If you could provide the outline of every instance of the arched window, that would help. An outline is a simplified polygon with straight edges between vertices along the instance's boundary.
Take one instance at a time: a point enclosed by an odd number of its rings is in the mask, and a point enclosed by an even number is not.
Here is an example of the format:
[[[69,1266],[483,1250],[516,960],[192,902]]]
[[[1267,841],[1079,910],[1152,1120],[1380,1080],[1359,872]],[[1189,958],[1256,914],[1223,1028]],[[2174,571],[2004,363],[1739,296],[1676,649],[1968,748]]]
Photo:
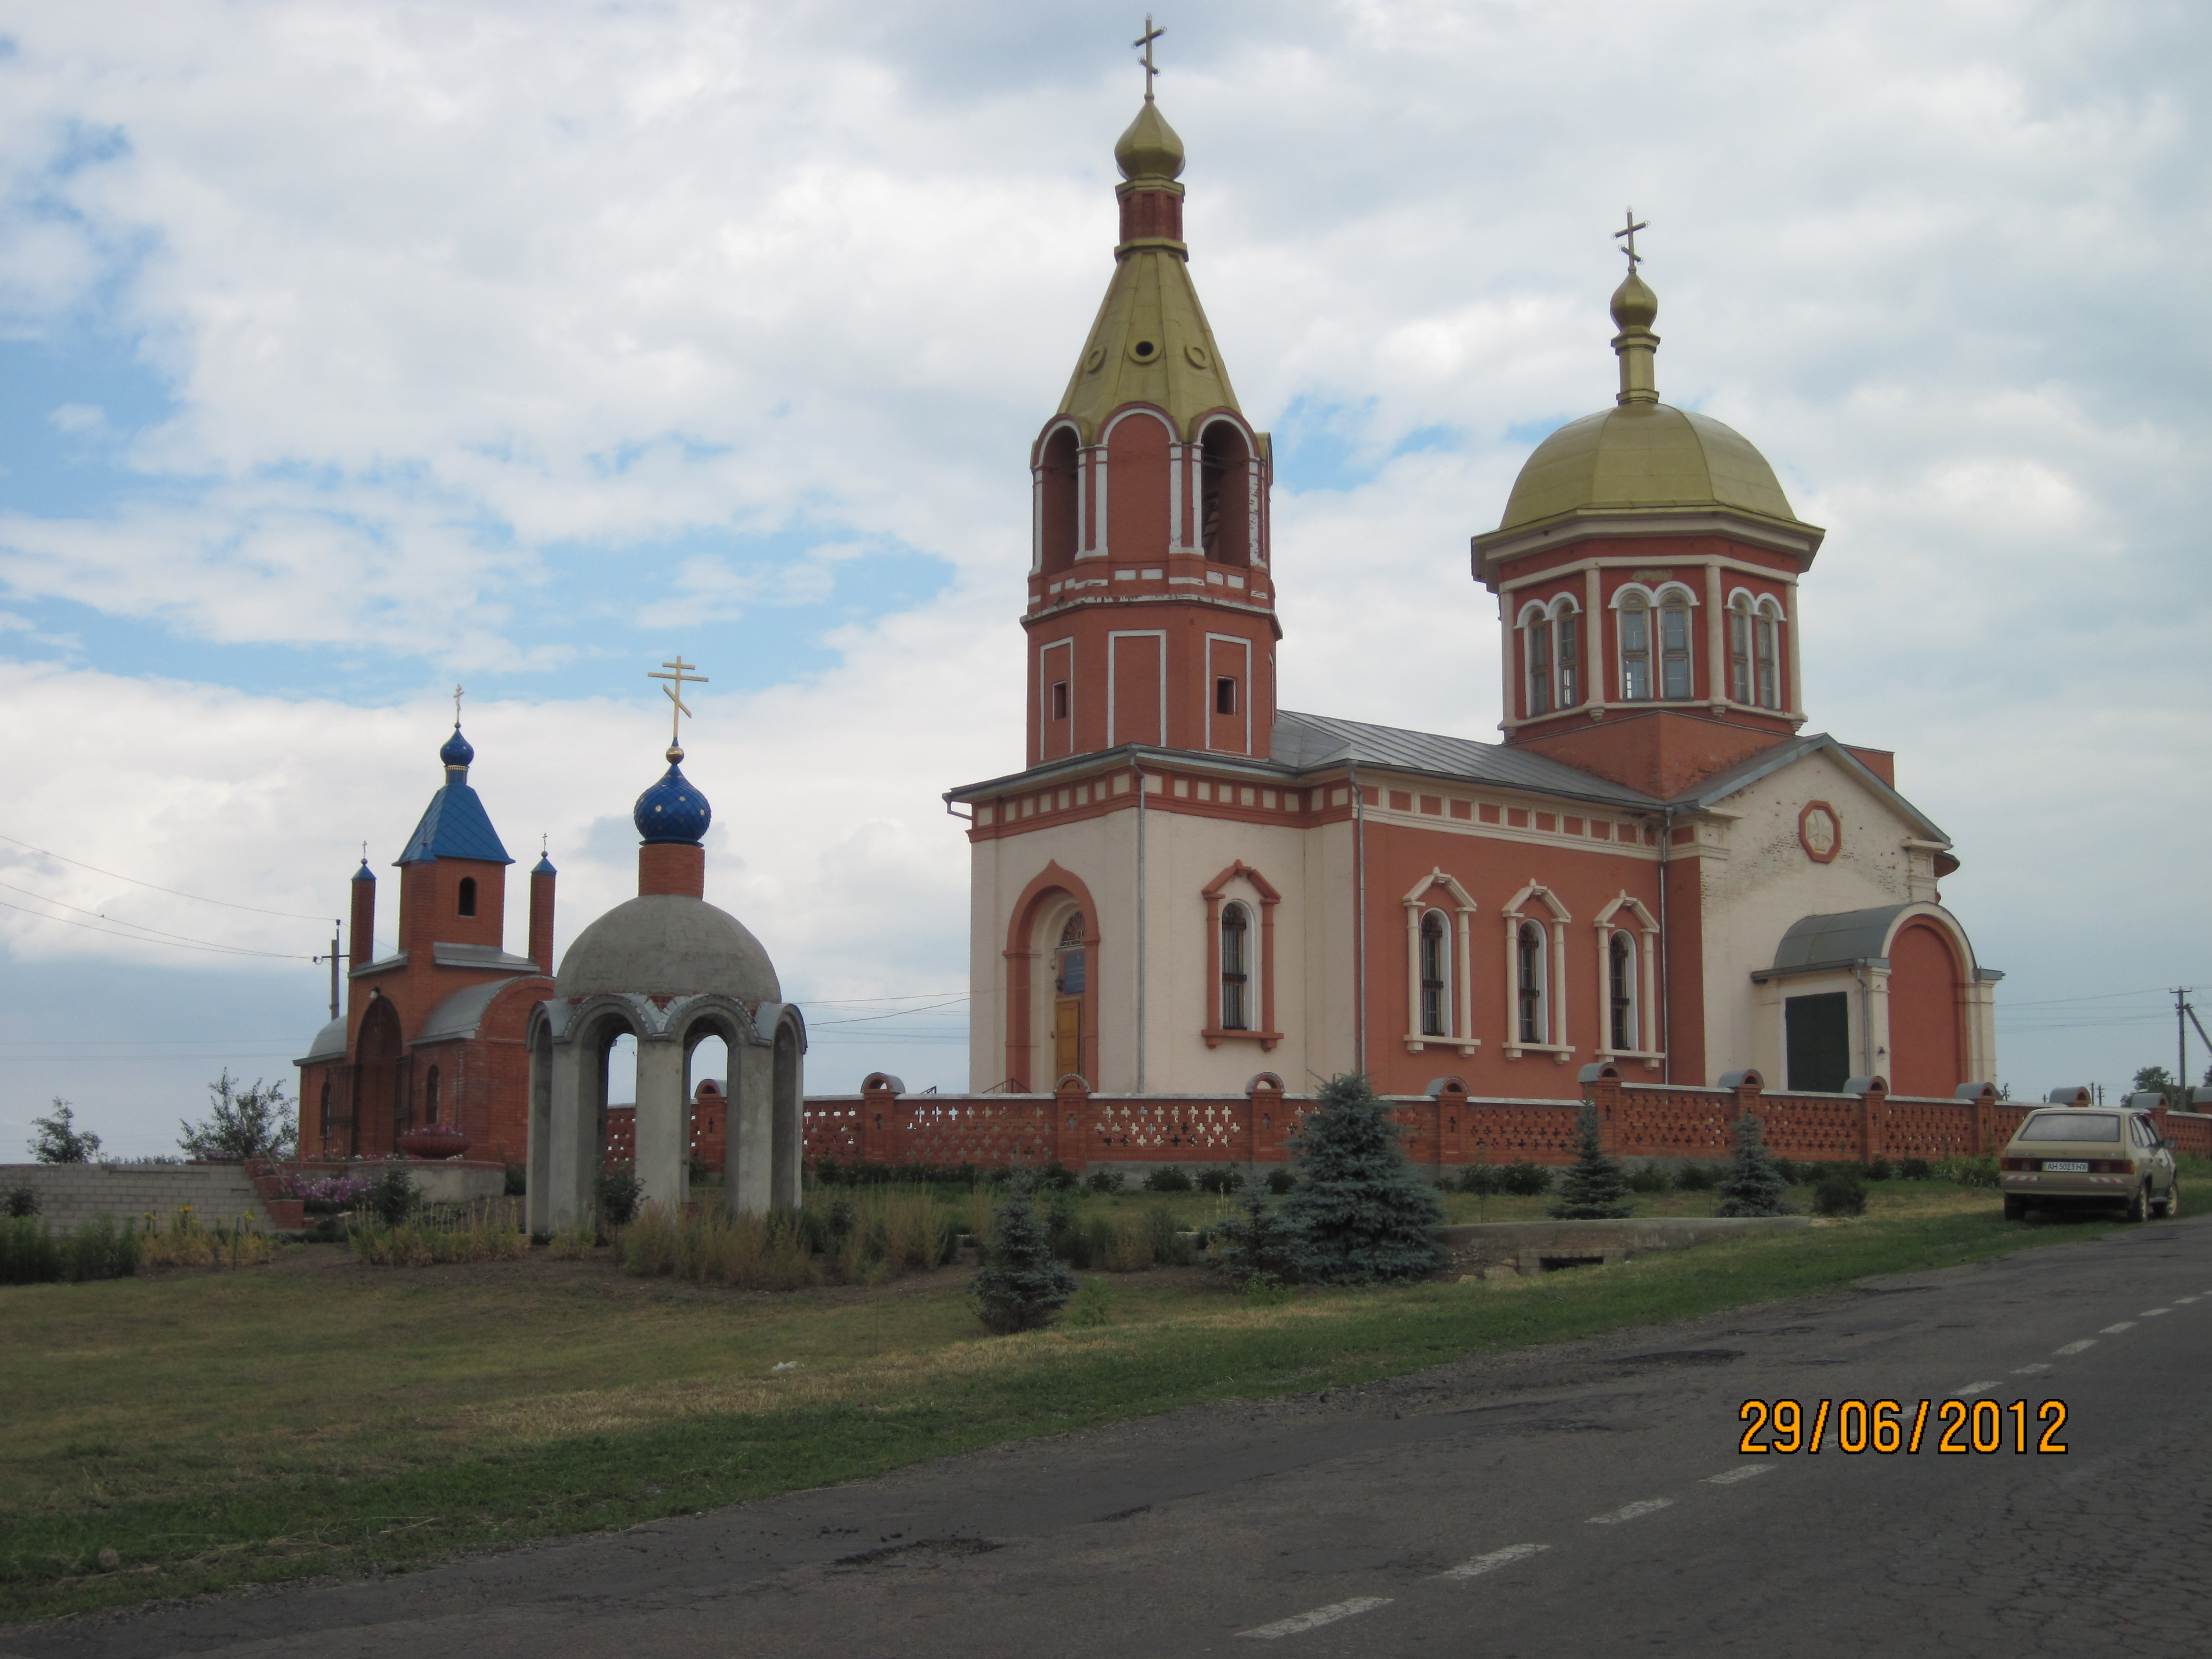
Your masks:
[[[1558,706],[1562,709],[1577,707],[1583,702],[1580,667],[1579,614],[1574,600],[1563,598],[1553,605],[1557,663]]]
[[[457,908],[459,916],[473,918],[477,915],[477,883],[475,878],[463,878],[458,884]]]
[[[1040,464],[1038,486],[1038,568],[1047,575],[1063,574],[1072,567],[1079,547],[1079,447],[1074,431],[1061,426],[1045,442]]]
[[[1431,909],[1425,914],[1420,923],[1419,963],[1419,1030],[1423,1036],[1448,1036],[1450,1001],[1449,975],[1449,954],[1448,923],[1442,912]]]
[[[1223,1030],[1240,1031],[1252,1029],[1251,1014],[1253,1005],[1249,914],[1242,902],[1231,902],[1222,908],[1220,922],[1220,1024]]]
[[[1689,602],[1679,591],[1663,595],[1660,610],[1661,695],[1665,700],[1686,700],[1693,695]]]
[[[1653,695],[1650,612],[1648,602],[1641,593],[1630,593],[1621,599],[1619,617],[1621,678],[1620,696],[1626,702],[1650,700]]]
[[[1207,427],[1201,445],[1201,475],[1200,544],[1207,558],[1236,567],[1249,566],[1251,555],[1249,447],[1242,433],[1228,421],[1216,421]]]
[[[440,1123],[441,1094],[441,1079],[439,1067],[434,1065],[428,1068],[425,1085],[425,1122],[430,1124]]]
[[[1545,1045],[1550,1043],[1547,983],[1547,946],[1544,931],[1535,921],[1523,921],[1517,929],[1516,951],[1517,1016],[1520,1042],[1526,1044]]]
[[[1728,620],[1730,657],[1730,698],[1741,704],[1750,705],[1753,701],[1753,620],[1750,596],[1741,590],[1731,599]]]
[[[1636,946],[1629,933],[1618,929],[1612,933],[1607,946],[1607,971],[1610,1047],[1614,1052],[1627,1053],[1639,1049]]]
[[[1055,950],[1055,991],[1065,996],[1080,995],[1086,988],[1086,923],[1083,913],[1078,910],[1068,918],[1061,931]]]
[[[1757,701],[1760,707],[1778,711],[1782,707],[1779,681],[1778,624],[1781,619],[1779,607],[1771,597],[1761,600],[1753,625]]]
[[[1553,708],[1553,676],[1551,621],[1542,611],[1536,611],[1525,624],[1527,678],[1527,711],[1531,717],[1548,714]]]

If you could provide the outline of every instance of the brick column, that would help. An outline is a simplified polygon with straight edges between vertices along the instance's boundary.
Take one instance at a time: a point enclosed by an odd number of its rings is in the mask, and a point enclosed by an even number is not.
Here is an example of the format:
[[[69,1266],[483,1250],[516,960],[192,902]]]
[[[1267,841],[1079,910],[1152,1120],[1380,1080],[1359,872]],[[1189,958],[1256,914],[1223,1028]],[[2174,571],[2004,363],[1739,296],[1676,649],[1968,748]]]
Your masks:
[[[890,1164],[903,1161],[894,1155],[901,1137],[897,1134],[898,1095],[879,1073],[869,1077],[863,1084],[860,1145],[863,1161],[871,1164]]]
[[[1860,1099],[1860,1162],[1871,1162],[1875,1157],[1886,1155],[1887,1120],[1887,1088],[1885,1080],[1878,1077],[1869,1079],[1869,1085]]]
[[[1283,1090],[1271,1074],[1261,1073],[1248,1085],[1245,1127],[1249,1161],[1280,1162],[1285,1107]],[[1270,1120],[1263,1128],[1261,1118]]]
[[[1614,1152],[1617,1142],[1615,1122],[1622,1102],[1622,1089],[1620,1073],[1615,1066],[1607,1064],[1598,1066],[1595,1077],[1583,1083],[1584,1103],[1595,1106],[1601,1122],[1601,1148],[1609,1154]]]

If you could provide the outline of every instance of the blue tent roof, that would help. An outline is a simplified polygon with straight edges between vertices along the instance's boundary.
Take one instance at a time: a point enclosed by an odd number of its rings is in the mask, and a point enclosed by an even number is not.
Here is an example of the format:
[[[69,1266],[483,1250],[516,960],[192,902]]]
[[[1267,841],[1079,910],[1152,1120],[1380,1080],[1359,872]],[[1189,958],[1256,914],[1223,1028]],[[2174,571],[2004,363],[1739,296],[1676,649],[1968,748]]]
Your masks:
[[[508,864],[514,861],[505,850],[481,802],[458,768],[449,771],[447,782],[432,799],[397,864],[403,865],[452,858]]]

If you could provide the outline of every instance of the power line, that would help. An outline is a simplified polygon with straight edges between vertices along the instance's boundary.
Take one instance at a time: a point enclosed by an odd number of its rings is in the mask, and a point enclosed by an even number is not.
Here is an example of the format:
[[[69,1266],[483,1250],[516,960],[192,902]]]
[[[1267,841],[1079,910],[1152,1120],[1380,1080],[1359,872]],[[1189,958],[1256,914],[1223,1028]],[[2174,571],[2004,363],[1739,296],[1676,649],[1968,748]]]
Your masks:
[[[312,957],[255,951],[248,949],[120,933],[64,917],[54,917],[0,900],[0,906],[52,923],[70,926],[136,943],[150,943],[216,953],[294,961],[315,959]]]
[[[192,945],[198,948],[244,951],[244,947],[223,946],[181,936],[53,899],[46,895],[5,882],[0,882],[0,887],[81,915],[93,916],[112,926],[133,928],[155,936],[156,940],[168,940]]]
[[[330,920],[328,916],[282,912],[193,895],[114,872],[37,847],[10,836],[0,834],[0,839],[59,861],[154,890],[197,902],[262,915],[289,919],[313,921],[319,922]]]

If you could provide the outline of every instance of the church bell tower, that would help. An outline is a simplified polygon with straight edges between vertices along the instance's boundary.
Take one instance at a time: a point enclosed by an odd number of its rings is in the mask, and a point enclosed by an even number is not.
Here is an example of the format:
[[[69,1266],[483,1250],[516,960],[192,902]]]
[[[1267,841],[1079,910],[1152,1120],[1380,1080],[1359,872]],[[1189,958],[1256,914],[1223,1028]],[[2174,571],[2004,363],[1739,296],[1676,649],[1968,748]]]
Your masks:
[[[1243,418],[1190,275],[1182,228],[1184,149],[1150,94],[1118,143],[1120,229],[1114,275],[1062,399],[1032,447],[1034,553],[1024,625],[1028,635],[1028,765],[1133,744],[1252,757],[1268,754],[1275,712],[1275,599],[1269,555],[1270,445]]]

